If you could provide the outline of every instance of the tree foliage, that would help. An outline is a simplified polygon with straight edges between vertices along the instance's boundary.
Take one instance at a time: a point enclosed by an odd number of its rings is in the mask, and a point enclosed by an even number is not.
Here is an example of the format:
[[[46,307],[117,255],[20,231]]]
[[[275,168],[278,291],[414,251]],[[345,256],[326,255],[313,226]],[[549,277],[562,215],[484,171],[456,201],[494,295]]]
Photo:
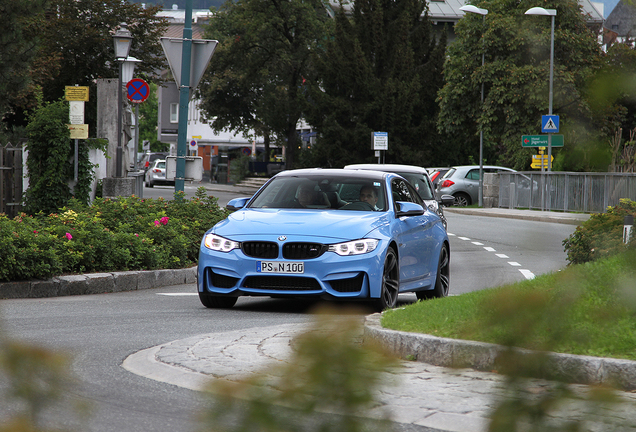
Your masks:
[[[209,67],[199,87],[202,101],[201,108],[216,130],[226,129],[244,132],[252,129],[267,137],[270,132],[286,147],[287,168],[293,168],[297,143],[296,127],[306,105],[306,99],[302,89],[302,81],[313,75],[312,55],[322,49],[322,41],[328,37],[331,22],[321,1],[240,0],[236,2],[226,2],[206,30],[206,37],[220,41]]]
[[[94,80],[98,78],[118,78],[119,69],[114,57],[114,45],[112,35],[122,22],[126,22],[133,37],[130,55],[143,61],[136,66],[136,73],[145,74],[149,79],[153,79],[158,71],[165,67],[165,60],[159,40],[163,34],[167,25],[164,19],[156,16],[161,7],[148,7],[144,9],[138,4],[132,4],[118,0],[58,0],[49,4],[46,19],[38,30],[42,41],[38,53],[38,60],[30,72],[36,75],[46,101],[54,101],[64,96],[64,86],[80,85],[90,87],[90,99],[86,106],[86,116],[90,134],[94,134],[96,114],[96,87]],[[19,123],[26,120],[26,111],[35,105],[35,91],[24,96],[22,101],[14,106],[14,110],[23,117],[15,117],[14,123]]]
[[[147,99],[139,105],[139,123],[140,147],[143,143],[143,141],[149,141],[150,150],[154,152],[157,151],[166,151],[168,146],[158,140],[158,125],[157,121],[158,117],[158,109],[157,84],[153,83],[149,83],[150,92]],[[143,149],[140,148],[137,150],[141,151]]]
[[[357,0],[353,6],[353,14],[349,18],[342,8],[335,17],[335,37],[326,41],[327,53],[318,63],[319,79],[310,83],[312,105],[306,116],[318,132],[319,138],[313,152],[312,164],[324,166],[339,166],[354,162],[370,162],[374,160],[371,138],[372,131],[386,131],[389,136],[389,147],[386,157],[386,162],[418,164],[429,166],[439,159],[440,139],[435,129],[437,111],[436,94],[442,83],[442,68],[446,43],[445,36],[436,41],[427,13],[426,2],[421,0]]]
[[[445,85],[439,93],[440,111],[438,128],[447,136],[448,162],[460,164],[475,160],[478,154],[479,127],[483,127],[484,141],[484,160],[520,169],[527,168],[531,162],[530,150],[522,149],[520,143],[521,135],[535,135],[539,133],[541,115],[548,114],[551,25],[550,17],[524,15],[525,11],[537,5],[534,1],[486,0],[474,4],[489,10],[484,21],[480,15],[468,14],[455,25],[456,39],[449,47],[447,60],[444,67]],[[545,1],[541,7],[557,10],[554,38],[554,88],[553,113],[559,115],[566,146],[571,149],[588,141],[592,132],[589,127],[591,115],[588,102],[584,97],[584,89],[600,58],[600,48],[593,31],[586,26],[585,18],[576,0]],[[484,105],[480,101],[480,91],[482,82],[485,88]],[[485,52],[485,66],[481,65],[481,54]]]
[[[2,31],[0,35],[0,112],[4,116],[12,100],[13,101],[33,83],[30,72],[33,64],[37,59],[38,49],[41,39],[40,29],[44,19],[44,5],[46,0],[0,0],[0,27]]]
[[[28,214],[35,214],[39,212],[53,213],[67,204],[72,196],[84,203],[88,203],[90,196],[90,187],[94,173],[94,165],[90,162],[88,154],[90,149],[100,149],[104,151],[107,144],[105,140],[95,139],[82,141],[78,148],[78,179],[72,191],[70,183],[74,178],[74,145],[70,138],[70,133],[67,125],[69,116],[69,107],[67,102],[59,101],[42,103],[33,113],[26,128],[27,138],[26,148],[29,152],[26,163],[29,176],[29,188],[25,194],[25,209]]]

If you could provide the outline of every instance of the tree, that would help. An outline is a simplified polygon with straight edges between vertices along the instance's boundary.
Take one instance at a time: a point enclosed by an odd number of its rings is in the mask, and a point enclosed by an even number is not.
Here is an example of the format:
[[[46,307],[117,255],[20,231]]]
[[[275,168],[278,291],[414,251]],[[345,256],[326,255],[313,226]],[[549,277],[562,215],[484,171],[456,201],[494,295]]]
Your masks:
[[[149,141],[149,144],[151,151],[166,151],[168,146],[158,140],[158,125],[157,121],[158,117],[158,109],[157,84],[153,83],[149,83],[150,91],[148,98],[144,102],[140,104],[139,111],[139,125],[140,147],[143,143],[143,141]],[[141,151],[143,149],[140,148],[137,150]]]
[[[301,90],[303,79],[314,74],[311,54],[322,49],[321,43],[328,36],[331,22],[321,1],[317,0],[302,1],[298,0],[283,1],[277,0],[240,0],[236,2],[226,2],[206,30],[206,37],[220,41],[207,72],[199,85],[202,111],[210,119],[215,130],[225,129],[243,132],[253,129],[267,139],[271,132],[286,148],[286,162],[288,169],[295,165],[295,152],[298,140],[296,126],[306,105],[305,95]]]
[[[327,53],[319,62],[319,80],[309,82],[312,106],[307,115],[308,122],[316,128],[319,137],[313,152],[312,164],[324,166],[339,166],[354,162],[370,162],[374,160],[371,138],[372,131],[386,131],[389,136],[389,147],[386,157],[387,162],[429,165],[439,157],[440,141],[435,129],[437,111],[436,94],[442,83],[442,70],[446,41],[444,35],[437,41],[432,32],[432,27],[427,15],[426,2],[422,0],[358,0],[354,3],[352,17],[348,17],[342,8],[336,15],[335,38],[326,41]]]
[[[633,78],[636,65],[636,50],[628,40],[624,43],[615,43],[608,47],[601,59],[600,67],[595,73],[586,89],[586,97],[589,101],[592,112],[593,122],[597,130],[596,146],[590,151],[569,154],[567,162],[571,165],[578,165],[589,166],[592,160],[601,160],[603,164],[600,168],[604,170],[614,171],[619,167],[629,170],[634,165],[634,152],[636,148],[634,144],[634,136],[636,129],[636,85]]]
[[[439,93],[440,111],[438,128],[448,138],[449,162],[459,164],[477,159],[479,127],[483,127],[484,141],[484,160],[520,169],[528,168],[531,161],[529,149],[522,149],[520,143],[521,135],[534,135],[539,133],[541,115],[548,113],[548,97],[551,26],[549,17],[523,15],[525,11],[536,5],[535,1],[486,0],[474,4],[489,11],[484,24],[481,16],[469,13],[455,25],[456,39],[449,47],[447,60],[444,67],[445,85]],[[560,115],[561,129],[565,136],[566,147],[572,148],[587,141],[589,137],[590,110],[583,91],[590,76],[598,65],[600,49],[593,31],[588,28],[576,0],[547,1],[542,7],[557,9],[554,39],[554,92],[553,113]],[[480,92],[482,81],[486,90],[483,108],[480,100]],[[482,52],[485,52],[485,66],[481,66]]]
[[[0,0],[0,27],[2,31],[0,35],[0,112],[5,118],[11,101],[15,100],[26,89],[33,83],[29,72],[36,58],[41,40],[39,32],[44,18],[44,5],[46,0]]]
[[[52,3],[46,16],[46,21],[39,30],[42,41],[38,54],[41,66],[47,65],[51,76],[45,76],[41,83],[45,101],[54,101],[64,96],[64,87],[77,84],[90,87],[90,99],[86,106],[86,114],[89,131],[94,135],[96,112],[96,87],[93,81],[97,78],[118,78],[118,65],[114,57],[114,47],[112,34],[122,22],[126,22],[134,38],[131,47],[130,55],[143,61],[137,65],[136,71],[152,79],[157,76],[157,71],[165,68],[165,60],[159,39],[163,34],[167,24],[164,19],[156,16],[161,7],[143,8],[139,5],[119,0],[59,0]],[[31,93],[28,98],[31,102],[35,101],[35,93]],[[16,111],[24,110],[25,105],[16,106]],[[14,120],[25,122],[26,116]]]

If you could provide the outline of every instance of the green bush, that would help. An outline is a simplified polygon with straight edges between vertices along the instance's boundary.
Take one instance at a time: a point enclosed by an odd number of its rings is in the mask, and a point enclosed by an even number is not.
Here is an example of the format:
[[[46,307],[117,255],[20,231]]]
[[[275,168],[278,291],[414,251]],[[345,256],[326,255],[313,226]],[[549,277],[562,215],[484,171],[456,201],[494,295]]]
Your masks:
[[[623,236],[624,216],[629,215],[636,216],[636,202],[622,198],[616,207],[608,207],[607,212],[599,214],[592,214],[588,220],[576,228],[575,232],[562,242],[567,255],[567,259],[570,264],[580,264],[615,255],[629,248],[636,248],[636,229],[633,233],[629,246],[623,243]]]
[[[178,194],[175,200],[153,199],[143,199],[136,197],[125,197],[115,200],[99,198],[89,207],[73,199],[57,213],[45,214],[41,212],[32,217],[24,214],[12,219],[0,214],[0,281],[24,280],[33,278],[46,279],[59,274],[167,268],[182,268],[196,264],[201,240],[205,231],[227,216],[226,211],[218,207],[217,198],[205,195],[205,188],[199,188],[195,197],[190,200],[183,199],[183,193]]]

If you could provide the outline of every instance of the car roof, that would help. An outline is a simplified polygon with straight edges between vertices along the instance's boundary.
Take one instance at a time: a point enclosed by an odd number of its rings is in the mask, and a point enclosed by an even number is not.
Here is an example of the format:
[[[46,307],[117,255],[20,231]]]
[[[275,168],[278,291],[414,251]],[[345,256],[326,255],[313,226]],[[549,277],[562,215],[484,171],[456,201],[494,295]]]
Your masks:
[[[345,169],[325,168],[327,169],[319,168],[304,168],[306,169],[287,170],[279,173],[274,177],[284,177],[305,176],[309,177],[314,176],[320,176],[331,175],[340,176],[345,175],[351,177],[358,177],[366,179],[376,179],[381,180],[391,173],[387,172],[370,170],[353,170]]]
[[[492,165],[483,165],[483,168],[491,168],[509,170],[514,171],[516,170],[507,167]],[[455,169],[464,168],[478,168],[481,166],[479,165],[460,165],[456,166],[451,167]]]
[[[387,172],[402,172],[413,173],[428,174],[427,169],[422,167],[410,165],[394,164],[352,164],[344,167],[344,169],[350,170],[354,169],[365,170],[373,170]]]

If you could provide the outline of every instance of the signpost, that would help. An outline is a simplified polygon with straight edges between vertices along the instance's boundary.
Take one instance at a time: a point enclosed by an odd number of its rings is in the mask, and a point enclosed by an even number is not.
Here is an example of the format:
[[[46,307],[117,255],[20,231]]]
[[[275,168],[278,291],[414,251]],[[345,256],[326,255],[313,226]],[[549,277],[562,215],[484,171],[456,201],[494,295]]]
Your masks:
[[[65,100],[69,102],[69,122],[68,126],[70,131],[70,138],[74,140],[74,180],[78,182],[78,162],[79,154],[78,139],[88,139],[88,125],[84,123],[84,105],[89,99],[89,86],[75,86],[65,86]]]
[[[534,169],[544,169],[548,168],[548,155],[542,154],[538,154],[540,155],[532,155],[532,159],[531,168]],[[554,159],[553,155],[550,160],[550,166],[552,165],[551,164]]]
[[[179,91],[179,107],[176,172],[175,183],[175,192],[184,191],[184,186],[187,145],[186,141],[188,109],[189,101],[207,67],[217,45],[218,41],[214,40],[204,40],[192,39],[192,0],[186,0],[184,25],[182,38],[160,38],[160,40]]]
[[[128,100],[134,103],[141,103],[145,101],[148,97],[150,93],[150,89],[148,84],[144,79],[135,78],[130,81],[126,84],[127,92],[127,96]]]
[[[372,144],[373,148],[378,156],[378,163],[380,163],[380,151],[384,151],[388,150],[388,132],[372,132]]]
[[[548,147],[548,135],[522,135],[522,147]],[[552,147],[564,147],[564,139],[563,135],[552,135]]]

